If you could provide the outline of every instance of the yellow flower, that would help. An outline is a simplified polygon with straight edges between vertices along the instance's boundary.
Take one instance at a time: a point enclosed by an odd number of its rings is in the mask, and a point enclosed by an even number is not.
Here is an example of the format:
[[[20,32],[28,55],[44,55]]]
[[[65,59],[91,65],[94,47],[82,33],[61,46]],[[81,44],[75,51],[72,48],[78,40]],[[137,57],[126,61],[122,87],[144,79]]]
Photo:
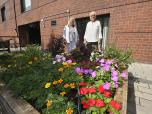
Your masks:
[[[39,59],[36,57],[34,57],[34,61],[37,61]]]
[[[65,84],[64,87],[64,88],[68,88],[69,86],[69,84]]]
[[[64,69],[63,68],[59,68],[58,70],[59,72],[63,72]]]
[[[51,85],[49,82],[45,84],[45,88],[49,88]]]
[[[60,92],[60,95],[64,96],[66,93],[67,92]]]
[[[54,82],[53,80],[53,85],[59,84],[57,83],[59,82],[55,80]]]
[[[32,64],[32,61],[29,61],[28,64]]]
[[[66,62],[61,63],[65,66],[69,64]]]
[[[11,65],[8,65],[8,67],[11,67]]]
[[[71,108],[69,108],[66,110],[66,114],[72,114],[73,113],[73,109]]]
[[[72,64],[72,65],[76,65],[76,62],[75,62],[73,63]]]
[[[84,74],[82,73],[77,74],[80,76],[81,76]]]
[[[48,108],[52,106],[52,100],[47,100],[47,104],[46,102],[47,108]]]
[[[60,85],[63,81],[63,79],[61,79],[57,81],[59,82],[57,83],[60,83]]]
[[[75,84],[73,83],[71,83],[70,86],[71,88],[75,88]]]

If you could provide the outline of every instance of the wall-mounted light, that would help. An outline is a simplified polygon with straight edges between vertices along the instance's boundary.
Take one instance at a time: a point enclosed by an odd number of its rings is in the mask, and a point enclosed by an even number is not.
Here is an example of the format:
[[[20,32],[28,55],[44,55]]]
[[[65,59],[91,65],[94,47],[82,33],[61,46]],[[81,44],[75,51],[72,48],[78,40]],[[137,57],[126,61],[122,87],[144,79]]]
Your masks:
[[[42,19],[39,21],[43,24],[42,25],[44,29],[45,27],[44,19]]]

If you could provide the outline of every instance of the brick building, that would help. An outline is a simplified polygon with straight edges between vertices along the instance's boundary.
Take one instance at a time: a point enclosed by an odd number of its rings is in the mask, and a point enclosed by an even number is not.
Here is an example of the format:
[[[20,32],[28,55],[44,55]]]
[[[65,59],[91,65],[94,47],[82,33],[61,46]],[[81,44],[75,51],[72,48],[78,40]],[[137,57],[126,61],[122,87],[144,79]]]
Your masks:
[[[133,55],[135,59],[139,62],[152,63],[152,0],[0,0],[1,19],[0,20],[0,40],[12,39],[11,42],[12,47],[20,42],[21,45],[23,46],[27,44],[40,43],[43,49],[47,49],[50,44],[51,40],[51,34],[62,35],[63,27],[67,22],[69,16],[76,18],[77,25],[80,39],[83,39],[86,24],[89,19],[89,15],[88,17],[89,12],[93,10],[97,12],[97,18],[101,21],[102,29],[104,40],[103,46],[107,45],[116,44],[120,48],[126,49],[129,48],[133,50]]]

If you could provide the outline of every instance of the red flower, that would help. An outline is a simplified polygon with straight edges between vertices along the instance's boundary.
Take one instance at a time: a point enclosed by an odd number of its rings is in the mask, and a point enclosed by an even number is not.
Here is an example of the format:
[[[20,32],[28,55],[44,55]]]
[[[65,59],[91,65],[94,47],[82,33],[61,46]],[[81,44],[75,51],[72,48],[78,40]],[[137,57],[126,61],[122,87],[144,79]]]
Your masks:
[[[89,93],[95,93],[96,92],[96,88],[94,87],[90,87],[92,88],[88,88]]]
[[[80,95],[84,95],[88,93],[88,88],[80,88],[79,93]]]
[[[117,110],[120,110],[121,108],[121,104],[113,100],[111,100],[109,104],[111,105],[109,106],[111,106]]]
[[[115,109],[120,110],[121,108],[121,104],[117,102],[115,102]]]
[[[82,101],[81,104],[86,104],[86,101]]]
[[[90,98],[89,100],[88,98],[88,105],[90,106],[94,106],[96,104],[96,100]]]
[[[82,101],[81,104],[83,104],[83,108],[85,109],[89,107],[89,105],[85,102],[87,101]]]
[[[110,104],[110,106],[114,107],[115,105],[115,101],[113,100],[111,100],[109,104]]]
[[[97,99],[96,102],[96,107],[104,107],[105,105],[103,100],[99,99]]]
[[[111,92],[109,91],[104,91],[103,96],[109,98],[111,96]]]
[[[104,89],[102,85],[101,84],[98,88],[98,90],[100,93],[104,93]]]
[[[80,86],[86,86],[88,84],[84,82],[80,82],[79,85]]]

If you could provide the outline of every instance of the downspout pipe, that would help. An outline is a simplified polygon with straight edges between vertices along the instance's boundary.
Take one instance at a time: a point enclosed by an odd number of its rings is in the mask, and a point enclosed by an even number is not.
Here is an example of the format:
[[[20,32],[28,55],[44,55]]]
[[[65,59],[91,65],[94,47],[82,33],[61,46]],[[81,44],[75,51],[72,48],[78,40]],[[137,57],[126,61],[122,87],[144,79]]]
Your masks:
[[[19,33],[17,21],[16,11],[15,0],[13,0],[13,4],[14,14],[15,18],[14,16],[15,20],[15,29],[17,36],[19,39],[19,44],[20,50],[21,52],[21,43]]]

